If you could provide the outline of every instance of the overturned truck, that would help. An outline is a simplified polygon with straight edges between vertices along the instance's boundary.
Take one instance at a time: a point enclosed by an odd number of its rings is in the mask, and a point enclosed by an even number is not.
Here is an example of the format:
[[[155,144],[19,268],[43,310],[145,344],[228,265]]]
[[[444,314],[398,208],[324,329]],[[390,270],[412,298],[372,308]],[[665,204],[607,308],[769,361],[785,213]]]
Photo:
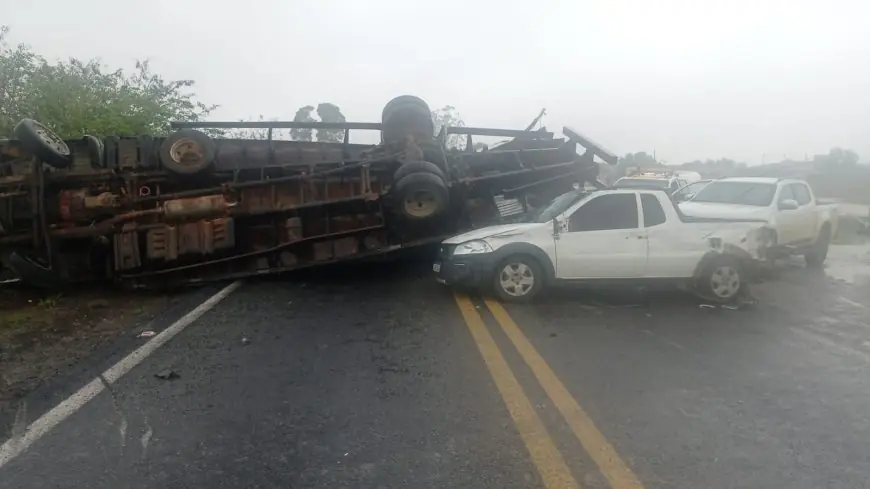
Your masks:
[[[613,166],[617,157],[576,132],[566,128],[562,139],[544,130],[508,130],[449,126],[435,133],[429,107],[419,97],[401,96],[386,104],[380,123],[305,123],[293,122],[219,123],[175,123],[168,137],[112,137],[63,140],[37,121],[25,119],[15,127],[15,139],[0,141],[0,261],[19,280],[36,286],[55,287],[82,281],[109,280],[131,287],[172,286],[285,271],[379,254],[438,241],[469,228],[500,221],[580,185],[598,185],[596,157]],[[344,142],[329,143],[273,139],[273,130],[288,128],[343,130]],[[267,133],[263,139],[230,139],[217,136],[223,128],[261,128]],[[350,130],[380,130],[380,144],[350,144]],[[486,150],[474,150],[474,136],[510,138]],[[465,135],[465,149],[446,148],[448,135]]]

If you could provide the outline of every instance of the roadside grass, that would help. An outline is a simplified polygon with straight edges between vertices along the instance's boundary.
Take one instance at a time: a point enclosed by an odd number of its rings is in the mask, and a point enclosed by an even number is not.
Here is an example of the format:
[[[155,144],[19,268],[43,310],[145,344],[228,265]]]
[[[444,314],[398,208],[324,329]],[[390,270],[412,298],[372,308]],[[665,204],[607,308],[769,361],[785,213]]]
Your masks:
[[[16,284],[0,286],[0,414],[9,406],[9,402],[27,393],[41,383],[114,341],[120,335],[137,333],[132,329],[169,305],[169,296],[158,294],[126,293],[106,288],[91,288],[66,291],[62,294],[52,293],[47,294]]]

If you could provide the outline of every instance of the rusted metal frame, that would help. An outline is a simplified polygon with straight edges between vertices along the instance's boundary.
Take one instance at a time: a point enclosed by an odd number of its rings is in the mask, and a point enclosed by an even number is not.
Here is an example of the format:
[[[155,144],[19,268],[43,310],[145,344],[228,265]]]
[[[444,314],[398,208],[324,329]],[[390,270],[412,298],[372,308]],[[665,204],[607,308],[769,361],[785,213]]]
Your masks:
[[[313,267],[345,261],[360,259],[371,257],[397,250],[410,248],[442,241],[452,236],[452,234],[444,234],[444,235],[416,240],[399,245],[393,245],[382,248],[362,252],[349,256],[338,257],[324,260],[291,266],[277,267],[271,268],[260,273],[270,274],[275,273],[280,273],[305,269]],[[216,281],[228,280],[249,277],[253,274],[249,271],[220,274],[214,277],[184,281],[183,283],[194,285]],[[133,275],[131,276],[120,276],[118,280],[134,280],[137,278],[144,277],[147,275]],[[181,270],[172,269],[167,271],[176,272]]]
[[[507,176],[511,176],[535,172],[547,169],[554,169],[573,166],[575,164],[572,160],[571,162],[559,163],[542,167],[522,169],[490,175],[486,175],[475,177],[467,177],[462,179],[461,182],[466,183],[472,183],[487,180],[491,180]]]
[[[272,128],[279,129],[321,129],[332,130],[341,129],[346,131],[355,129],[364,130],[382,130],[384,126],[380,123],[366,122],[345,122],[341,123],[323,122],[275,121],[220,121],[208,122],[176,121],[169,123],[173,129],[201,129],[205,128],[224,129],[251,128],[266,129]],[[448,126],[446,130],[447,134],[453,134],[504,137],[544,139],[553,139],[553,133],[548,131],[534,131],[511,129]]]
[[[343,167],[310,174],[306,173],[276,178],[268,180],[262,180],[250,182],[230,183],[217,187],[213,187],[179,192],[163,195],[159,198],[142,199],[142,201],[159,200],[169,200],[177,198],[189,197],[193,197],[246,188],[250,188],[307,179],[308,178],[317,178],[342,172],[369,165],[374,162],[380,162],[383,160],[376,160],[357,163]]]
[[[447,128],[447,134],[470,135],[519,138],[542,139],[553,139],[554,133],[547,131],[531,131],[511,129],[484,128],[476,127],[463,127],[451,126]]]
[[[382,130],[382,123],[360,122],[346,122],[342,123],[324,122],[275,121],[218,121],[210,122],[176,121],[169,124],[174,129],[201,129],[205,128],[222,129],[236,129],[240,128],[257,129],[267,129],[271,128],[278,129],[341,129],[348,130],[352,129],[373,130]]]
[[[279,245],[266,249],[227,257],[214,260],[167,269],[158,270],[137,274],[120,276],[120,278],[134,278],[148,276],[160,275],[185,270],[204,267],[220,263],[224,263],[240,259],[254,257],[276,252],[288,247],[296,245],[301,243],[348,235],[386,228],[384,224],[374,226],[369,226],[353,230],[336,232],[301,238],[295,241],[283,243]],[[318,264],[323,263],[319,260]]]
[[[618,157],[590,139],[582,135],[568,127],[564,127],[562,132],[570,140],[579,144],[596,156],[610,165],[616,165],[618,162]]]
[[[273,137],[273,128],[269,127],[267,131],[267,138],[269,147],[267,161],[267,166],[272,166],[274,159],[274,153],[275,151]]]
[[[544,184],[549,183],[563,179],[574,172],[569,172],[551,177],[539,180],[528,184],[513,188],[509,189],[503,189],[502,193],[506,196],[519,192]]]

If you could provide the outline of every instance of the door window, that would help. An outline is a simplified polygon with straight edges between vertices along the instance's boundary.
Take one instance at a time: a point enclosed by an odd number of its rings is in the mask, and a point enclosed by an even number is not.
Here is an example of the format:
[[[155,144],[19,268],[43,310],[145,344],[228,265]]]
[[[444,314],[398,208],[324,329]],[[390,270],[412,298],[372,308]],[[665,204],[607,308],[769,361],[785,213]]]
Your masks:
[[[628,229],[636,229],[639,225],[638,207],[635,194],[611,194],[597,197],[587,202],[574,212],[569,221],[569,232],[594,231]]]
[[[809,204],[811,202],[811,198],[809,190],[806,185],[802,184],[791,184],[792,190],[795,199],[801,206]]]
[[[663,224],[666,220],[666,216],[664,210],[656,196],[651,194],[641,194],[641,201],[644,220],[644,226],[647,228]]]
[[[787,185],[782,188],[777,202],[782,202],[786,200],[796,200],[791,185]]]

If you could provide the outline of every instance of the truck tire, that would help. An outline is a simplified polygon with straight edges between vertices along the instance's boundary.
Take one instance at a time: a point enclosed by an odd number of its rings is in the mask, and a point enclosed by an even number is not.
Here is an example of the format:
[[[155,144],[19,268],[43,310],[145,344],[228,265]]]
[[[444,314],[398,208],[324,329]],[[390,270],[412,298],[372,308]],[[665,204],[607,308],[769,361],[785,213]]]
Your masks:
[[[204,133],[190,129],[182,129],[171,134],[165,139],[160,148],[159,156],[164,168],[179,175],[192,175],[203,171],[213,164],[216,151],[215,143]]]
[[[444,212],[449,206],[450,198],[446,184],[442,178],[435,174],[423,171],[414,173],[405,176],[395,184],[395,194],[397,201],[397,213],[407,221],[421,221],[430,219]]]
[[[830,228],[827,224],[823,226],[819,236],[808,252],[804,254],[804,256],[807,266],[815,268],[822,266],[827,256],[831,238],[831,233]]]
[[[95,169],[105,169],[105,164],[104,154],[105,152],[102,140],[92,135],[85,135],[83,139],[87,147],[90,166]]]
[[[543,268],[538,261],[529,255],[518,254],[510,256],[498,264],[494,270],[492,287],[497,297],[502,301],[523,303],[532,301],[544,287],[545,276]]]
[[[427,172],[436,175],[444,181],[446,182],[446,177],[443,171],[436,164],[426,161],[412,161],[404,164],[399,168],[396,171],[393,176],[394,181],[397,182],[409,174],[420,172]]]
[[[70,148],[59,136],[42,124],[32,119],[22,119],[13,130],[16,137],[27,151],[31,153],[41,161],[55,168],[66,168],[70,166],[72,160]]]
[[[698,289],[704,297],[723,302],[730,302],[739,297],[746,287],[746,276],[740,260],[735,257],[727,255],[720,255],[708,260],[699,279]]]
[[[434,136],[434,124],[429,106],[419,97],[408,95],[403,95],[390,100],[385,106],[382,112],[382,141],[390,143],[402,140],[408,134],[418,134],[429,140]]]

